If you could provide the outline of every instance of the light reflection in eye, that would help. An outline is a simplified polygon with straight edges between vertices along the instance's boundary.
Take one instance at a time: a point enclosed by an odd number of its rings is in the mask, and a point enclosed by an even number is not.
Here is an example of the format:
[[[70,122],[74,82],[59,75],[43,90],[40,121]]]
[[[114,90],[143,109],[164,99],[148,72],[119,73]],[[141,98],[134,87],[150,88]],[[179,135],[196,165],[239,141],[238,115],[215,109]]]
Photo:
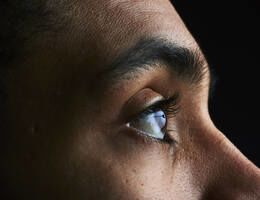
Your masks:
[[[166,125],[166,120],[167,122],[166,116],[163,110],[160,109],[155,111],[151,109],[148,110],[142,113],[134,120],[128,123],[127,126],[134,128],[141,132],[141,133],[154,138],[156,139],[163,140],[165,135],[165,133],[163,130],[163,129]]]

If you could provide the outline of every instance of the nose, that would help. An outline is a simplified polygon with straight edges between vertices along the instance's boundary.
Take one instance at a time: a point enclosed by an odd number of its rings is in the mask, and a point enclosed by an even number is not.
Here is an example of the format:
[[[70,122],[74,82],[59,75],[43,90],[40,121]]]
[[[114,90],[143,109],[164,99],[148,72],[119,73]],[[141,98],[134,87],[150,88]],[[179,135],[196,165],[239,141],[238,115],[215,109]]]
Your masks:
[[[203,142],[204,147],[203,155],[209,159],[207,166],[203,169],[211,173],[206,177],[212,177],[207,179],[204,192],[202,199],[221,200],[260,200],[260,170],[241,153],[222,133],[213,126],[213,128],[208,129],[205,135],[205,139]]]

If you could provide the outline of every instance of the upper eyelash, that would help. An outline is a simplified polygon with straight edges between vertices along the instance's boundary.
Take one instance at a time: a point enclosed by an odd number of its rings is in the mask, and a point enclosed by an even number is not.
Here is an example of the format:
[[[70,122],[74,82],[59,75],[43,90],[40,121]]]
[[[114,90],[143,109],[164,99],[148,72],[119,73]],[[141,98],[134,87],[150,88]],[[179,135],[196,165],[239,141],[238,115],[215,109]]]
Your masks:
[[[147,108],[140,113],[148,114],[153,112],[159,109],[161,109],[166,113],[167,117],[173,117],[178,113],[180,109],[179,102],[179,95],[178,93],[173,96],[167,99],[162,99],[164,100],[159,101],[152,105]]]

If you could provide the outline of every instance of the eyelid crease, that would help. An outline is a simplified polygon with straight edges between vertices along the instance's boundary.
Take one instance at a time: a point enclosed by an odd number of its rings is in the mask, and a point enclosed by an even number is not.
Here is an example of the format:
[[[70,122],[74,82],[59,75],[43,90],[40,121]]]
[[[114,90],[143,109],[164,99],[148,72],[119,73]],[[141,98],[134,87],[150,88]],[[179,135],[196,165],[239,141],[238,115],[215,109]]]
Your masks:
[[[138,116],[141,112],[139,111],[143,111],[145,110],[155,103],[164,99],[164,97],[159,93],[150,88],[145,88],[141,90],[140,90],[136,93],[123,105],[122,119],[124,119],[123,121],[126,123],[134,118],[137,118],[137,114]]]

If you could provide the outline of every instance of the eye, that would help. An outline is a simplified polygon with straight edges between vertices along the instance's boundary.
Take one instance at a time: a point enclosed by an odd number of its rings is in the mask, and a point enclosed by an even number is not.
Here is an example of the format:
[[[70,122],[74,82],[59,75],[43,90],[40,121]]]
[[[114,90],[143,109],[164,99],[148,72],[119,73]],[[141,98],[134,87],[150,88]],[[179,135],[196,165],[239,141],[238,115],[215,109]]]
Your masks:
[[[165,112],[161,109],[156,110],[152,109],[147,109],[147,110],[143,112],[135,119],[126,125],[137,130],[143,134],[159,140],[163,140],[165,136],[165,133],[164,128],[166,127],[167,121]]]
[[[150,106],[139,114],[132,120],[126,124],[129,127],[136,130],[137,132],[142,134],[143,135],[157,140],[166,142],[170,142],[168,135],[170,131],[175,131],[175,120],[171,119],[174,118],[179,110],[178,101],[178,93],[171,98],[164,100],[159,101],[154,104],[155,105]]]

